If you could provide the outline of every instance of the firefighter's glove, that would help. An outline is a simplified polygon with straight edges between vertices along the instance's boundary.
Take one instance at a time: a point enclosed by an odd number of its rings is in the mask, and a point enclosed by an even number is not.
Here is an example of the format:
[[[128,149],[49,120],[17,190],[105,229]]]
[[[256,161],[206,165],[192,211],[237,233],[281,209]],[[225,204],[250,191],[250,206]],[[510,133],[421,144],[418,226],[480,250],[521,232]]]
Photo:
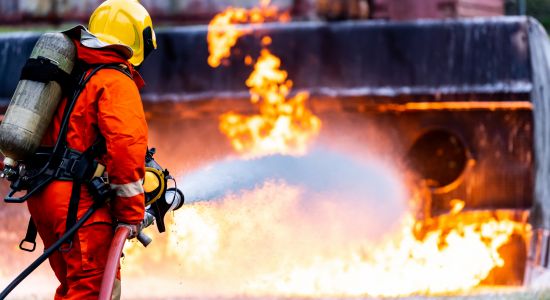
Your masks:
[[[140,224],[132,224],[120,223],[117,225],[117,229],[121,227],[123,227],[128,228],[130,232],[129,231],[128,240],[136,238],[141,231],[142,229],[142,225]]]

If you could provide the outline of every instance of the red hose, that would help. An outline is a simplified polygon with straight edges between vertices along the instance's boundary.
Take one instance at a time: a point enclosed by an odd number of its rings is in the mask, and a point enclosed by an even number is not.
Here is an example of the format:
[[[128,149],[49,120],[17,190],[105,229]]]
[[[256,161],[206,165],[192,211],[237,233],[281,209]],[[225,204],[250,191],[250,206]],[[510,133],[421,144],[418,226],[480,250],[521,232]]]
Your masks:
[[[98,300],[111,300],[112,296],[113,288],[119,266],[122,253],[125,243],[130,233],[129,228],[123,227],[119,227],[116,231],[110,247],[109,253],[103,277],[99,296]]]

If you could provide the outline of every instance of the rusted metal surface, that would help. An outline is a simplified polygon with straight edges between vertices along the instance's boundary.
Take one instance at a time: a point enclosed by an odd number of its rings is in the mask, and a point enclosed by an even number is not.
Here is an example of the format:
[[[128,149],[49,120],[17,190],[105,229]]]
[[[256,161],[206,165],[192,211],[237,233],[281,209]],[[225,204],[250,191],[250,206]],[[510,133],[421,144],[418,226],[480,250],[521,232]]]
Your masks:
[[[338,20],[361,19],[367,19],[371,17],[372,1],[370,0],[316,0],[316,6],[317,14],[321,17],[331,20]]]
[[[376,19],[409,20],[423,18],[432,18],[436,19],[481,16],[496,16],[504,14],[504,0],[272,0],[271,2],[283,11],[290,11],[298,19],[312,19],[319,18],[332,20],[372,18]],[[28,0],[0,0],[0,24],[19,24],[23,22],[42,22],[59,23],[69,21],[76,21],[86,23],[92,11],[100,4],[103,0],[78,0],[58,1]],[[258,4],[259,0],[142,0],[143,5],[150,11],[155,21],[167,21],[185,23],[205,23],[215,14],[229,6],[250,7]]]
[[[317,95],[325,95],[335,97],[353,97],[365,95],[385,96],[392,101],[409,102],[408,98],[400,95],[417,95],[412,101],[417,101],[419,95],[432,95],[434,100],[444,100],[449,97],[475,100],[483,96],[485,100],[501,101],[499,94],[513,95],[530,94],[532,85],[531,59],[528,42],[528,18],[496,18],[494,19],[454,21],[423,21],[400,23],[372,22],[314,23],[293,23],[282,25],[267,25],[255,27],[254,34],[245,36],[238,44],[229,63],[231,67],[212,69],[207,64],[206,26],[186,27],[159,31],[158,38],[159,48],[144,65],[143,72],[148,85],[142,94],[147,101],[175,100],[180,101],[209,98],[224,98],[247,97],[248,93],[242,79],[247,77],[249,69],[239,63],[245,58],[240,49],[260,50],[256,46],[263,33],[269,32],[273,38],[272,51],[281,57],[297,89],[306,89]],[[22,34],[13,33],[0,35],[0,69],[5,71],[0,74],[0,99],[6,104],[16,87],[19,72],[38,37],[38,34]]]
[[[498,16],[504,14],[504,0],[424,0],[420,1],[416,0],[373,0],[373,18],[379,19],[408,20],[424,18],[438,19],[447,18],[469,17],[478,16]]]
[[[71,0],[61,1],[53,0],[49,1],[37,0],[0,0],[0,24],[17,24],[23,22],[43,22],[58,23],[70,21],[75,21],[86,23],[89,17],[95,8],[105,0]],[[259,4],[257,0],[148,0],[142,0],[141,3],[149,10],[155,21],[176,21],[184,23],[189,22],[206,22],[214,15],[229,6],[251,7]],[[293,0],[271,0],[272,3],[284,11],[288,11],[293,9]]]
[[[245,58],[240,49],[257,50],[258,41],[264,33],[269,33],[273,39],[272,51],[281,57],[297,89],[306,89],[317,95],[328,95],[334,97],[349,97],[365,95],[391,96],[394,102],[399,95],[464,95],[493,95],[500,92],[511,94],[529,93],[531,89],[531,69],[527,33],[527,18],[505,18],[472,21],[423,21],[406,23],[362,22],[330,23],[293,23],[286,25],[268,25],[257,27],[254,34],[244,37],[237,46],[227,68],[212,69],[207,64],[206,27],[197,27],[167,31],[159,34],[159,49],[144,66],[148,86],[144,92],[144,97],[151,100],[186,99],[191,100],[199,98],[247,95],[247,90],[241,81],[250,70],[239,62]]]

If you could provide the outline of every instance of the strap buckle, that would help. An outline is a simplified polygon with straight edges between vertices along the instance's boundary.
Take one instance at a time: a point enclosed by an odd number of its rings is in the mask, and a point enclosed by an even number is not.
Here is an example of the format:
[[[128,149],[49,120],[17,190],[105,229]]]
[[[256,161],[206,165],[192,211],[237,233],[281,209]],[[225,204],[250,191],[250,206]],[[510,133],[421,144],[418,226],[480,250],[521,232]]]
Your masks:
[[[56,178],[67,177],[71,177],[70,174],[72,168],[74,167],[75,161],[74,159],[67,155],[67,151],[63,156],[59,164],[58,168],[56,168],[55,176]]]
[[[36,246],[37,229],[35,224],[32,218],[30,218],[29,221],[28,225],[27,232],[23,240],[20,242],[19,247],[21,250],[29,252],[33,252],[35,250]]]
[[[36,248],[36,242],[34,241],[30,241],[25,239],[21,241],[19,245],[19,249],[20,249],[27,252],[34,252],[34,251]],[[33,246],[31,247],[27,247],[27,245]]]
[[[95,171],[97,163],[95,160],[90,160],[86,153],[81,153],[71,149],[67,148],[57,169],[56,176],[57,178],[75,180],[85,181],[91,179],[93,174]]]

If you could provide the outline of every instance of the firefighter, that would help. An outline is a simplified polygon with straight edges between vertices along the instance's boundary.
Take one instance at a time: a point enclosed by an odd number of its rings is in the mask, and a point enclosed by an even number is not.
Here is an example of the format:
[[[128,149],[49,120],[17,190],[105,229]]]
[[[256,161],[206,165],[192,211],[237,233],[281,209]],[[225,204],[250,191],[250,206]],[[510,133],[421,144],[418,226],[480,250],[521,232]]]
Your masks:
[[[97,299],[110,245],[116,226],[128,226],[131,230],[131,239],[140,232],[140,224],[144,217],[144,193],[142,183],[144,176],[148,134],[143,108],[138,90],[145,84],[136,69],[157,45],[151,19],[145,8],[136,0],[107,0],[96,9],[90,19],[88,29],[83,26],[78,26],[64,33],[73,40],[77,50],[77,63],[83,70],[84,75],[89,74],[93,67],[105,64],[109,66],[96,71],[82,89],[68,118],[65,158],[70,161],[67,153],[85,154],[105,166],[114,195],[108,205],[103,206],[79,229],[70,242],[54,253],[48,260],[60,284],[56,291],[55,299]],[[27,200],[29,210],[39,235],[47,248],[60,238],[72,224],[84,214],[95,200],[86,185],[62,174]],[[59,137],[68,101],[67,96],[61,102],[42,141],[42,146],[53,146]],[[115,294],[120,291],[120,280],[116,281]]]

